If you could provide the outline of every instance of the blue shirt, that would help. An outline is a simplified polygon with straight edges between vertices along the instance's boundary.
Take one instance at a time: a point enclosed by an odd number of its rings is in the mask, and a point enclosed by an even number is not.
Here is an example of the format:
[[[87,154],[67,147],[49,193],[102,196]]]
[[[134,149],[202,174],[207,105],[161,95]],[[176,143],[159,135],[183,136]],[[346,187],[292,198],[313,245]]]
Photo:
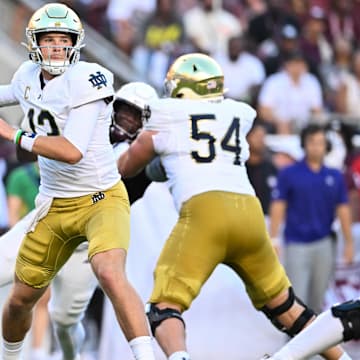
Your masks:
[[[286,243],[296,242],[299,243],[309,243],[327,236],[331,233],[331,229],[336,213],[337,206],[343,204],[348,203],[348,198],[347,191],[342,173],[335,169],[324,166],[316,172],[309,168],[304,159],[286,168],[279,172],[277,185],[272,193],[273,200],[284,200],[287,204],[284,234],[284,239]]]

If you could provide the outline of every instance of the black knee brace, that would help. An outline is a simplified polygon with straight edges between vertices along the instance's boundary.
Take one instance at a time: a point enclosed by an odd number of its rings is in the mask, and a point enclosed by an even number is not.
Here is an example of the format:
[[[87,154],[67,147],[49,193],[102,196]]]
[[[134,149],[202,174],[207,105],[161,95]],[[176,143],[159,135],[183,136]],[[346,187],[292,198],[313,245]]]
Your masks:
[[[296,335],[303,329],[306,324],[315,314],[312,310],[307,307],[301,300],[296,297],[292,288],[290,286],[288,293],[288,297],[286,301],[282,304],[276,307],[271,309],[265,306],[261,309],[276,328],[292,337]],[[294,304],[295,300],[302,305],[305,309],[295,321],[292,326],[288,329],[277,320],[277,317],[289,310],[293,304]]]
[[[331,309],[333,316],[339,318],[343,325],[344,329],[343,333],[344,341],[354,340],[360,339],[360,300],[354,300],[348,301],[343,303],[339,305],[333,306]]]
[[[169,318],[175,318],[181,321],[185,328],[185,323],[182,317],[180,312],[177,310],[169,308],[161,309],[157,308],[156,305],[155,305],[151,303],[147,303],[145,308],[146,314],[148,318],[150,326],[153,336],[155,336],[155,331],[158,326],[165,320]]]

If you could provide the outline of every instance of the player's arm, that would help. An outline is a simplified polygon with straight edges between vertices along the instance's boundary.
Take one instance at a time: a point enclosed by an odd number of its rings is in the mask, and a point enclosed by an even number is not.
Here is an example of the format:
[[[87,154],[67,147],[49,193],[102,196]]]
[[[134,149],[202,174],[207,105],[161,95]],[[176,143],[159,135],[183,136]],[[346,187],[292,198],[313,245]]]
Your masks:
[[[0,118],[0,136],[9,141],[14,141],[16,144],[26,148],[24,149],[33,153],[52,159],[62,161],[67,163],[74,164],[80,160],[82,156],[79,150],[63,136],[54,136],[50,137],[37,135],[34,133],[26,133],[12,127]]]
[[[344,241],[343,260],[345,264],[349,264],[353,262],[354,256],[354,246],[352,234],[352,221],[350,207],[346,202],[337,206],[336,210],[336,214],[340,222]]]
[[[280,243],[280,228],[284,221],[287,205],[286,201],[280,199],[276,199],[271,202],[269,213],[269,217],[270,221],[269,226],[269,234],[272,241],[274,247],[279,253],[280,247],[279,249]]]
[[[43,136],[32,133],[26,133],[21,135],[19,131],[7,124],[4,120],[0,119],[0,136],[10,141],[14,141],[24,149],[38,155],[71,164],[75,164],[81,160],[84,153],[86,152],[87,146],[91,138],[96,122],[101,111],[106,105],[104,101],[100,100],[71,109],[68,120],[64,130],[64,135],[56,136]]]
[[[13,105],[17,104],[18,102],[13,92],[12,86],[10,85],[0,85],[0,106],[4,106]]]
[[[156,155],[152,138],[157,132],[153,131],[146,131],[141,132],[136,139],[124,153],[120,157],[117,162],[119,171],[122,177],[126,178],[134,176],[142,170]]]

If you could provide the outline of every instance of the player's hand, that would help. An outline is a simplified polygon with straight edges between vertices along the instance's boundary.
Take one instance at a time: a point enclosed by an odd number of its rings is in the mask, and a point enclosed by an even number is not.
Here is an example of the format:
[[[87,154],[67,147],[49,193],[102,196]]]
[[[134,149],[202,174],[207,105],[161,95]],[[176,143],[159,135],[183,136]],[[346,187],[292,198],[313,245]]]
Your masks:
[[[0,119],[0,137],[1,137],[9,141],[13,141],[15,134],[17,130],[15,129],[5,121],[1,118]]]

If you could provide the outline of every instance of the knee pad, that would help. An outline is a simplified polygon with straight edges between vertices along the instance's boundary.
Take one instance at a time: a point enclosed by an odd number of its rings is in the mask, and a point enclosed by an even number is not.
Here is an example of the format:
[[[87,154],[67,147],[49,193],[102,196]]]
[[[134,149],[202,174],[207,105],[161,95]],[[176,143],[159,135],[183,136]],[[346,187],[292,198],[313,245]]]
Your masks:
[[[299,333],[304,327],[311,318],[316,315],[313,311],[309,308],[299,299],[295,295],[291,286],[288,292],[288,297],[286,301],[282,304],[276,307],[271,309],[265,306],[261,309],[267,317],[272,323],[276,328],[285,333],[291,337],[293,337]],[[305,308],[298,318],[297,318],[289,329],[282,325],[277,319],[277,317],[289,310],[292,306],[294,304],[295,300],[299,303]]]
[[[360,339],[360,300],[355,300],[357,301],[352,300],[332,307],[331,309],[333,316],[340,319],[344,328],[343,334],[344,338],[344,341],[355,340]]]
[[[157,308],[154,304],[150,303],[148,303],[147,305],[146,303],[145,311],[149,321],[150,326],[153,336],[155,336],[155,331],[158,326],[165,320],[171,318],[175,318],[181,321],[185,328],[185,323],[182,317],[180,312],[177,310],[169,308],[161,309]]]

